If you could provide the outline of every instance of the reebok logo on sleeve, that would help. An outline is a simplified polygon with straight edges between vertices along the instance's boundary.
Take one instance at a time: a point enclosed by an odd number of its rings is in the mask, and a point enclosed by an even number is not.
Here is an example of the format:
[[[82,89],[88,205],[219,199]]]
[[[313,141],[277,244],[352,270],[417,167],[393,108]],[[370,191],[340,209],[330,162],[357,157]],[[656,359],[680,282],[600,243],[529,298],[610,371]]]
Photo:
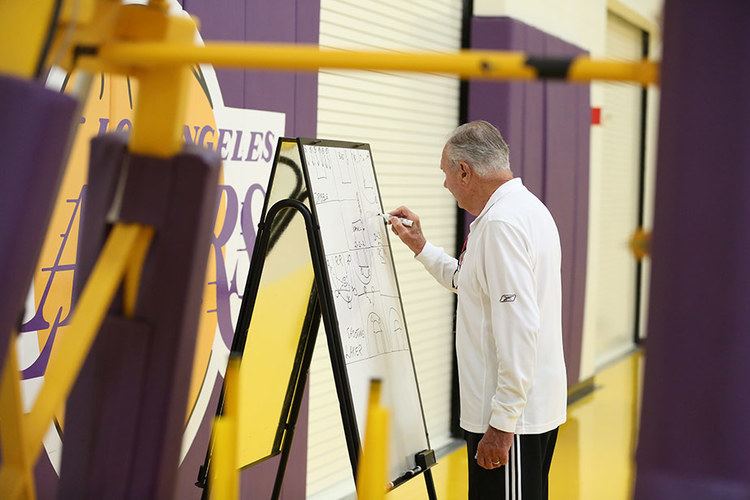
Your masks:
[[[501,303],[506,302],[514,302],[516,299],[516,294],[504,294],[500,297],[500,301]]]

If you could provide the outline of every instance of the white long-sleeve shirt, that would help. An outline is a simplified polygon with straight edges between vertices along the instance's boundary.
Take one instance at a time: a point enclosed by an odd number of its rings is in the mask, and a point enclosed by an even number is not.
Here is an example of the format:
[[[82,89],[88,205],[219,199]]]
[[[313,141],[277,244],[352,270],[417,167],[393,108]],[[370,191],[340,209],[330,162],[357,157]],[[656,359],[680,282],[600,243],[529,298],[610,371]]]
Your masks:
[[[497,429],[518,434],[537,434],[553,430],[566,420],[567,383],[563,353],[561,317],[561,251],[558,230],[548,208],[524,187],[520,178],[515,178],[499,186],[472,225],[461,264],[441,249],[428,242],[417,258],[439,283],[458,294],[456,337],[461,409],[460,426],[469,432],[485,433],[489,425]]]

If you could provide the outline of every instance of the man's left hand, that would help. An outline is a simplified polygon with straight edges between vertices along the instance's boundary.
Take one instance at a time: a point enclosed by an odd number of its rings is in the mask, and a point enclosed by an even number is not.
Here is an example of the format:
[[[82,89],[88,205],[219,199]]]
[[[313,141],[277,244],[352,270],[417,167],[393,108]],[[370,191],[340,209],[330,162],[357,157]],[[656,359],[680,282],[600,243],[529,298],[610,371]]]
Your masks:
[[[508,463],[509,451],[512,444],[514,434],[496,429],[490,426],[478,444],[477,453],[477,461],[480,466],[486,469],[493,469],[498,468]]]

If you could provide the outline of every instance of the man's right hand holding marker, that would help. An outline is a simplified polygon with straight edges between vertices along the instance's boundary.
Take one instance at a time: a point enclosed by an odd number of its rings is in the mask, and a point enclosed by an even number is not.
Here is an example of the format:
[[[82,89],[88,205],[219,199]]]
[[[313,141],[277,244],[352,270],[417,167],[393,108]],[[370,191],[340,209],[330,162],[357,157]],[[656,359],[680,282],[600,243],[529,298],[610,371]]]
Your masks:
[[[414,252],[415,256],[420,254],[426,243],[426,240],[422,232],[419,216],[404,205],[396,209],[389,212],[392,231]],[[413,221],[412,227],[407,227],[401,222],[400,218],[404,218]]]

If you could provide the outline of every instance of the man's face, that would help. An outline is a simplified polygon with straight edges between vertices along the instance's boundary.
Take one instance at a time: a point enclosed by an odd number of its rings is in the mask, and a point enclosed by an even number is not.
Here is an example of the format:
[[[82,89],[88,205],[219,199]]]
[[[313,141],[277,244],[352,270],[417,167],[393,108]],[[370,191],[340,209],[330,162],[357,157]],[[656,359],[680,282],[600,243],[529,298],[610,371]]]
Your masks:
[[[466,187],[462,181],[461,169],[459,165],[452,165],[446,154],[447,147],[444,147],[441,157],[440,167],[444,174],[444,187],[452,194],[460,208],[464,208],[462,202],[464,198]]]

